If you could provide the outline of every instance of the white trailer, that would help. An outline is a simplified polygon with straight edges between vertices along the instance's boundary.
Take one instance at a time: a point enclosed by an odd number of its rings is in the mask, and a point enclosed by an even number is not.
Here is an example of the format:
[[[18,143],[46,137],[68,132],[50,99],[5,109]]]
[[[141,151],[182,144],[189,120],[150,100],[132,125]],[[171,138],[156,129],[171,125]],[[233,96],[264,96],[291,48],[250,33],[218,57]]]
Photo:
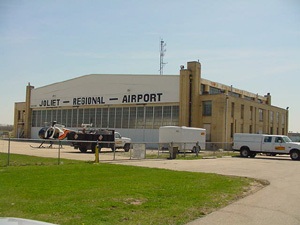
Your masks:
[[[163,126],[159,128],[159,142],[161,147],[167,149],[172,145],[174,147],[178,147],[179,151],[190,150],[193,152],[196,152],[198,146],[201,148],[197,150],[199,151],[201,149],[205,149],[206,134],[206,130],[202,128],[189,127],[181,126],[183,127],[177,126]]]
[[[235,133],[233,140],[233,150],[240,151],[240,155],[243,157],[255,157],[257,153],[265,153],[269,155],[284,154],[289,154],[292,160],[300,160],[300,143],[296,143],[291,141],[287,136],[281,135],[256,134]]]

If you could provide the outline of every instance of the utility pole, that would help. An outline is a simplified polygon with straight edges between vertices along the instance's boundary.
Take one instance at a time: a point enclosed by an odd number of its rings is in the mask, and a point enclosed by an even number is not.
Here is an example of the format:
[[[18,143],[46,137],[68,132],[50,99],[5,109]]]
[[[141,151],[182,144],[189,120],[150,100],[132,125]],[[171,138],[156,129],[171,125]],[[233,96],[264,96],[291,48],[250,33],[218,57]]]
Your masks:
[[[165,46],[166,48],[166,44],[163,40],[162,38],[160,41],[160,70],[159,68],[160,75],[163,75],[163,68],[165,64],[166,64],[168,63],[164,63],[164,56],[166,51]]]

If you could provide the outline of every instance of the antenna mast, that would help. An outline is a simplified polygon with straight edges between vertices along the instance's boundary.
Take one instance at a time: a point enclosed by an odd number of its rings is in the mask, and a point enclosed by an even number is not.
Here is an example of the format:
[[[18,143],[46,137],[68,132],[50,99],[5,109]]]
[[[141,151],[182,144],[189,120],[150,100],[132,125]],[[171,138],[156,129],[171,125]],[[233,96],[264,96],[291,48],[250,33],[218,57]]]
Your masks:
[[[162,38],[160,41],[160,67],[159,72],[160,70],[160,75],[163,75],[163,68],[165,64],[166,64],[168,63],[164,63],[163,59],[166,51],[165,46],[166,48],[166,44],[163,40]]]

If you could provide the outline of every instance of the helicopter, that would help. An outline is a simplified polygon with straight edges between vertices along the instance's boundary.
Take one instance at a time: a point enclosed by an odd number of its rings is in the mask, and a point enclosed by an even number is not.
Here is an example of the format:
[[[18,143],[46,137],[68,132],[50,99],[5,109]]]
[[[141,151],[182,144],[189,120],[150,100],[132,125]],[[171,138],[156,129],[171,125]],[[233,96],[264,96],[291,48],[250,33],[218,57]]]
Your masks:
[[[41,139],[50,140],[50,145],[48,148],[52,148],[53,142],[52,140],[62,140],[66,138],[68,134],[71,130],[65,128],[65,126],[57,123],[56,121],[53,121],[51,125],[52,126],[47,126],[40,129],[38,133],[38,135]],[[45,148],[43,145],[46,141],[43,141],[37,148]],[[34,148],[36,147],[32,146],[30,146]]]

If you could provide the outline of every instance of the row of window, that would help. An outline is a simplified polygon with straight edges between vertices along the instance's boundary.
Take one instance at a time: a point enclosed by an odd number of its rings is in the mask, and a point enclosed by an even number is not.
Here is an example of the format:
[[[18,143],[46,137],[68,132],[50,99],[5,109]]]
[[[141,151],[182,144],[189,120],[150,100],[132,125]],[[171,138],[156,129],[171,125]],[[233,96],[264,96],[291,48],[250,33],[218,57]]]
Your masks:
[[[205,116],[212,116],[212,101],[204,101],[202,102],[203,108],[202,115]],[[264,114],[266,111],[266,110],[259,108],[258,111],[258,118],[260,122],[264,121]],[[231,117],[234,118],[236,110],[234,101],[231,104]],[[250,106],[249,111],[250,109],[250,120],[253,120],[254,117],[255,109],[253,106]],[[274,117],[274,113],[273,111],[269,111],[269,122],[273,123],[275,119]],[[240,112],[241,119],[244,119],[245,110],[245,106],[243,105],[241,105]],[[276,112],[276,123],[279,124],[280,118],[280,113],[278,112]],[[285,123],[285,116],[283,113],[281,116],[281,124],[284,125]]]
[[[82,124],[93,124],[93,127],[110,128],[129,128],[136,129],[140,128],[153,129],[157,129],[161,126],[174,125],[178,125],[179,121],[179,106],[173,105],[175,106],[150,106],[128,107],[121,107],[113,108],[115,107],[99,108],[84,108],[62,109],[32,110],[32,127],[42,127],[49,124],[53,121],[57,121],[57,123],[65,125],[67,127],[81,127]]]
[[[225,90],[220,89],[212,86],[210,86],[207,88],[204,87],[207,85],[201,84],[201,93],[204,94],[208,94],[213,95],[218,94],[225,93]],[[243,95],[243,98],[248,100],[251,101],[255,101],[260,102],[258,103],[262,103],[264,102],[260,99],[255,100],[257,99],[256,98],[245,95],[244,97]],[[228,95],[231,96],[238,98],[242,97],[241,96],[241,94],[231,91],[228,91]]]

